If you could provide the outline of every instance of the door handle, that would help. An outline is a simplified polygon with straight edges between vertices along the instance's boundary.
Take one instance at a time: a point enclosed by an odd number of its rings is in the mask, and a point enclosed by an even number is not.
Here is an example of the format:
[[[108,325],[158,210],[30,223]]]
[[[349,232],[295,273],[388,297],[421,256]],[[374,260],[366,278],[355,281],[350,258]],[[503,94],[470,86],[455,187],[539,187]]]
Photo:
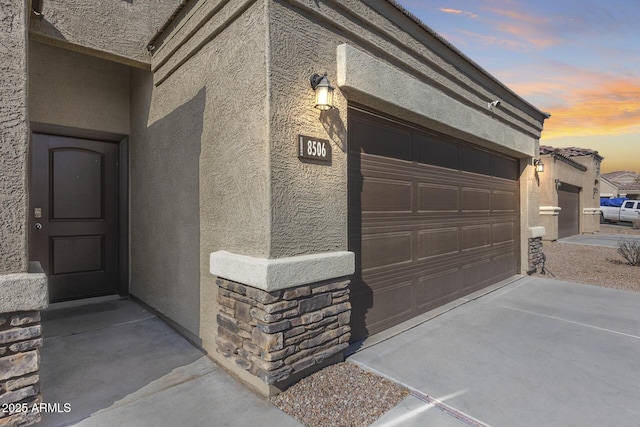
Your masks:
[[[37,230],[41,230],[42,228],[42,224],[40,223],[35,223],[34,228]]]

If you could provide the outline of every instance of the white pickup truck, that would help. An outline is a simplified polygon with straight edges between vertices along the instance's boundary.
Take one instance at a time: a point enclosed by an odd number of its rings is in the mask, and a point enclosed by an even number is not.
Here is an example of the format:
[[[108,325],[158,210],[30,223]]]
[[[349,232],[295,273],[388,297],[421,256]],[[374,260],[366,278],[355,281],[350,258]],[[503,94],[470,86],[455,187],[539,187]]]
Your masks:
[[[624,200],[621,206],[617,207],[611,206],[601,206],[601,219],[605,221],[617,222],[622,221],[633,222],[640,221],[640,200]]]

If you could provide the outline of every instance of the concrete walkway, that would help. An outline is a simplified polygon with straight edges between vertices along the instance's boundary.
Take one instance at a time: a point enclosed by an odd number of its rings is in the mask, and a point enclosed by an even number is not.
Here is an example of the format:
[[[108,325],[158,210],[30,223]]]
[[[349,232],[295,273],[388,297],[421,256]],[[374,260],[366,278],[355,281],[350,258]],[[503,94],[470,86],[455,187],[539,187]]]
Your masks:
[[[191,426],[301,426],[295,420],[244,387],[158,318],[130,300],[104,299],[80,305],[55,304],[42,314],[44,341],[42,353],[41,385],[44,403],[60,403],[61,412],[44,414],[40,426],[134,426],[138,427]],[[70,412],[64,412],[64,403],[70,404]]]
[[[405,385],[413,391],[411,396],[376,422],[373,426],[486,426],[638,426],[640,418],[640,293],[527,277],[445,313],[410,330],[365,349],[349,357],[350,361]]]
[[[617,248],[620,241],[633,241],[640,242],[640,235],[626,234],[584,234],[580,235],[576,235],[564,238],[558,239],[558,242],[582,245],[587,245],[609,247]]]

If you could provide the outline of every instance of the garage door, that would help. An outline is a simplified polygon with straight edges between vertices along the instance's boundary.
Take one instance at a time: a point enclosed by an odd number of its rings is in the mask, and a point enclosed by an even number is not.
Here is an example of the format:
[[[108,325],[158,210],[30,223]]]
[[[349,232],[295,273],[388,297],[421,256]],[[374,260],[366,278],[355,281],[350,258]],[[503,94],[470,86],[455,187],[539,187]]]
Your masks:
[[[579,196],[580,188],[565,183],[561,183],[561,187],[558,191],[558,205],[561,209],[558,218],[558,237],[561,238],[579,234],[579,220],[580,216],[579,207]]]
[[[444,135],[352,108],[349,112],[349,247],[356,255],[356,274],[352,281],[352,338],[357,340],[395,325],[448,302],[516,274],[519,268],[519,206],[518,163],[515,159],[477,148]]]

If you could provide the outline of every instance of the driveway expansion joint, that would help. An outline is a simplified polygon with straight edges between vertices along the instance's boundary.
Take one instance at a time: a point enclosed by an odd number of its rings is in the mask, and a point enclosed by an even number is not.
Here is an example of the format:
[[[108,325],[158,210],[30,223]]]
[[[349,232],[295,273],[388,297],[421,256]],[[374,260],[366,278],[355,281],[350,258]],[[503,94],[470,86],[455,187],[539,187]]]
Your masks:
[[[421,401],[431,405],[437,408],[443,412],[472,427],[491,427],[491,426],[480,421],[432,397],[417,390],[414,389],[410,390],[410,395]]]

